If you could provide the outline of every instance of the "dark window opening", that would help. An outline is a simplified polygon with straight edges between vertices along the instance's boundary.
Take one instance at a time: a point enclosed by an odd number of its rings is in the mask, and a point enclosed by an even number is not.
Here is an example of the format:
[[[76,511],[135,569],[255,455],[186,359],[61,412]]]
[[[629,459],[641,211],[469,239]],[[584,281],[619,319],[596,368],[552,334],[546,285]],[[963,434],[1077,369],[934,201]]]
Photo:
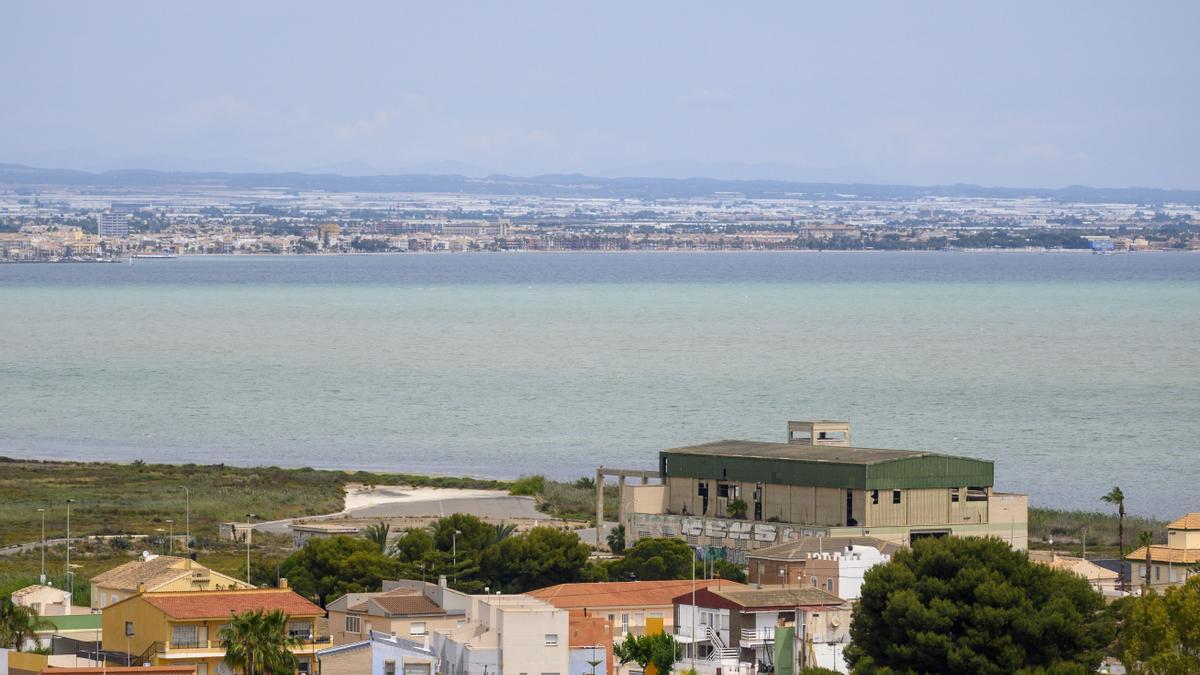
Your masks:
[[[959,488],[952,488],[950,491],[951,503],[958,503],[960,500],[960,493]]]
[[[871,494],[872,505],[879,505],[879,490],[873,490]]]
[[[901,494],[902,494],[900,490],[893,490],[892,499],[892,504],[901,504],[901,498],[902,500]]]
[[[853,500],[853,490],[846,490],[846,522],[847,526],[856,526],[858,523],[854,517]]]
[[[967,490],[966,501],[973,502],[988,501],[987,488],[983,487],[968,487]]]

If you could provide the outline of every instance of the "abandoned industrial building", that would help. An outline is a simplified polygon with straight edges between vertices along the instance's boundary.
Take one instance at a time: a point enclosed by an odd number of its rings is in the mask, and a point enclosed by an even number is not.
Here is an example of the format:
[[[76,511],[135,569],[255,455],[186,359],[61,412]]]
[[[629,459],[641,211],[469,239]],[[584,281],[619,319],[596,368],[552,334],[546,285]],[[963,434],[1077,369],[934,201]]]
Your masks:
[[[848,421],[788,421],[786,442],[720,441],[660,451],[658,473],[601,468],[597,472],[598,491],[606,476],[617,476],[621,484],[620,517],[630,544],[643,537],[681,537],[693,545],[716,547],[734,562],[743,563],[747,551],[809,537],[869,536],[906,546],[919,537],[984,536],[1000,538],[1021,551],[1027,548],[1027,496],[994,492],[994,469],[992,461],[921,451],[853,447]],[[641,478],[641,485],[625,485],[628,477]]]

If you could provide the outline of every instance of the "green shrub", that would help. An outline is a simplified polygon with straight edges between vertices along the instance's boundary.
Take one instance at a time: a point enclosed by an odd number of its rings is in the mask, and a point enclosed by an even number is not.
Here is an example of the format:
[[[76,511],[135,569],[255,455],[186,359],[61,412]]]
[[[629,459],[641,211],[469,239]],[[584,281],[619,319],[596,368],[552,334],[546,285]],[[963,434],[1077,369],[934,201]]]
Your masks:
[[[540,475],[535,475],[531,476],[523,476],[512,483],[509,489],[509,494],[516,496],[532,496],[536,497],[542,495],[545,485],[545,477]]]

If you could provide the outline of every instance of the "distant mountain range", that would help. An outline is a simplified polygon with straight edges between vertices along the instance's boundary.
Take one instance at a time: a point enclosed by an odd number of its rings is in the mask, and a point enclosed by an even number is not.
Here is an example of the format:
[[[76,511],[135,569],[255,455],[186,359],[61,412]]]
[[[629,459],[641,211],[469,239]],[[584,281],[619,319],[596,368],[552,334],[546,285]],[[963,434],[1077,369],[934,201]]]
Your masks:
[[[660,199],[714,197],[851,199],[908,200],[926,197],[976,198],[1041,198],[1080,203],[1119,203],[1149,205],[1172,203],[1200,205],[1200,190],[1171,190],[1138,187],[1108,188],[1073,186],[1062,188],[1030,188],[988,187],[965,184],[926,186],[749,179],[625,177],[596,177],[577,174],[552,174],[524,177],[503,175],[471,176],[458,174],[420,173],[393,175],[346,175],[338,173],[264,172],[249,173],[164,171],[135,169],[93,172],[65,169],[44,169],[15,164],[0,164],[0,187],[21,188],[60,186],[117,189],[225,188],[238,189],[271,188],[341,192],[423,192],[475,194]],[[428,167],[435,172],[441,165]]]

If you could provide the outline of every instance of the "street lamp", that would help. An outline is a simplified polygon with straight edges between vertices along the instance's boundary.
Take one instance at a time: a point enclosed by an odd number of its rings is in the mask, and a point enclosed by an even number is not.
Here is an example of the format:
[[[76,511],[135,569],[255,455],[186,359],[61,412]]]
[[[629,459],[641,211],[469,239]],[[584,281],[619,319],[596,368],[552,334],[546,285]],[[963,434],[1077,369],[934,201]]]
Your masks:
[[[257,516],[251,513],[246,514],[247,528],[244,535],[246,543],[246,584],[250,584],[251,571],[250,562],[251,529],[251,519]]]
[[[66,520],[66,568],[68,592],[73,594],[73,573],[71,569],[70,559],[71,549],[70,518],[71,504],[77,502],[77,500],[68,498],[66,502],[67,511]]]
[[[45,518],[46,508],[38,508],[37,510],[41,515],[41,565],[40,582],[43,586],[46,582],[45,562],[46,550],[45,523]]]
[[[452,535],[452,563],[454,567],[454,579],[457,583],[457,555],[456,542],[457,536],[461,534],[461,531],[456,529]]]
[[[185,535],[186,539],[184,548],[191,549],[190,523],[190,489],[185,485],[180,485],[179,487],[183,488],[185,492]]]

